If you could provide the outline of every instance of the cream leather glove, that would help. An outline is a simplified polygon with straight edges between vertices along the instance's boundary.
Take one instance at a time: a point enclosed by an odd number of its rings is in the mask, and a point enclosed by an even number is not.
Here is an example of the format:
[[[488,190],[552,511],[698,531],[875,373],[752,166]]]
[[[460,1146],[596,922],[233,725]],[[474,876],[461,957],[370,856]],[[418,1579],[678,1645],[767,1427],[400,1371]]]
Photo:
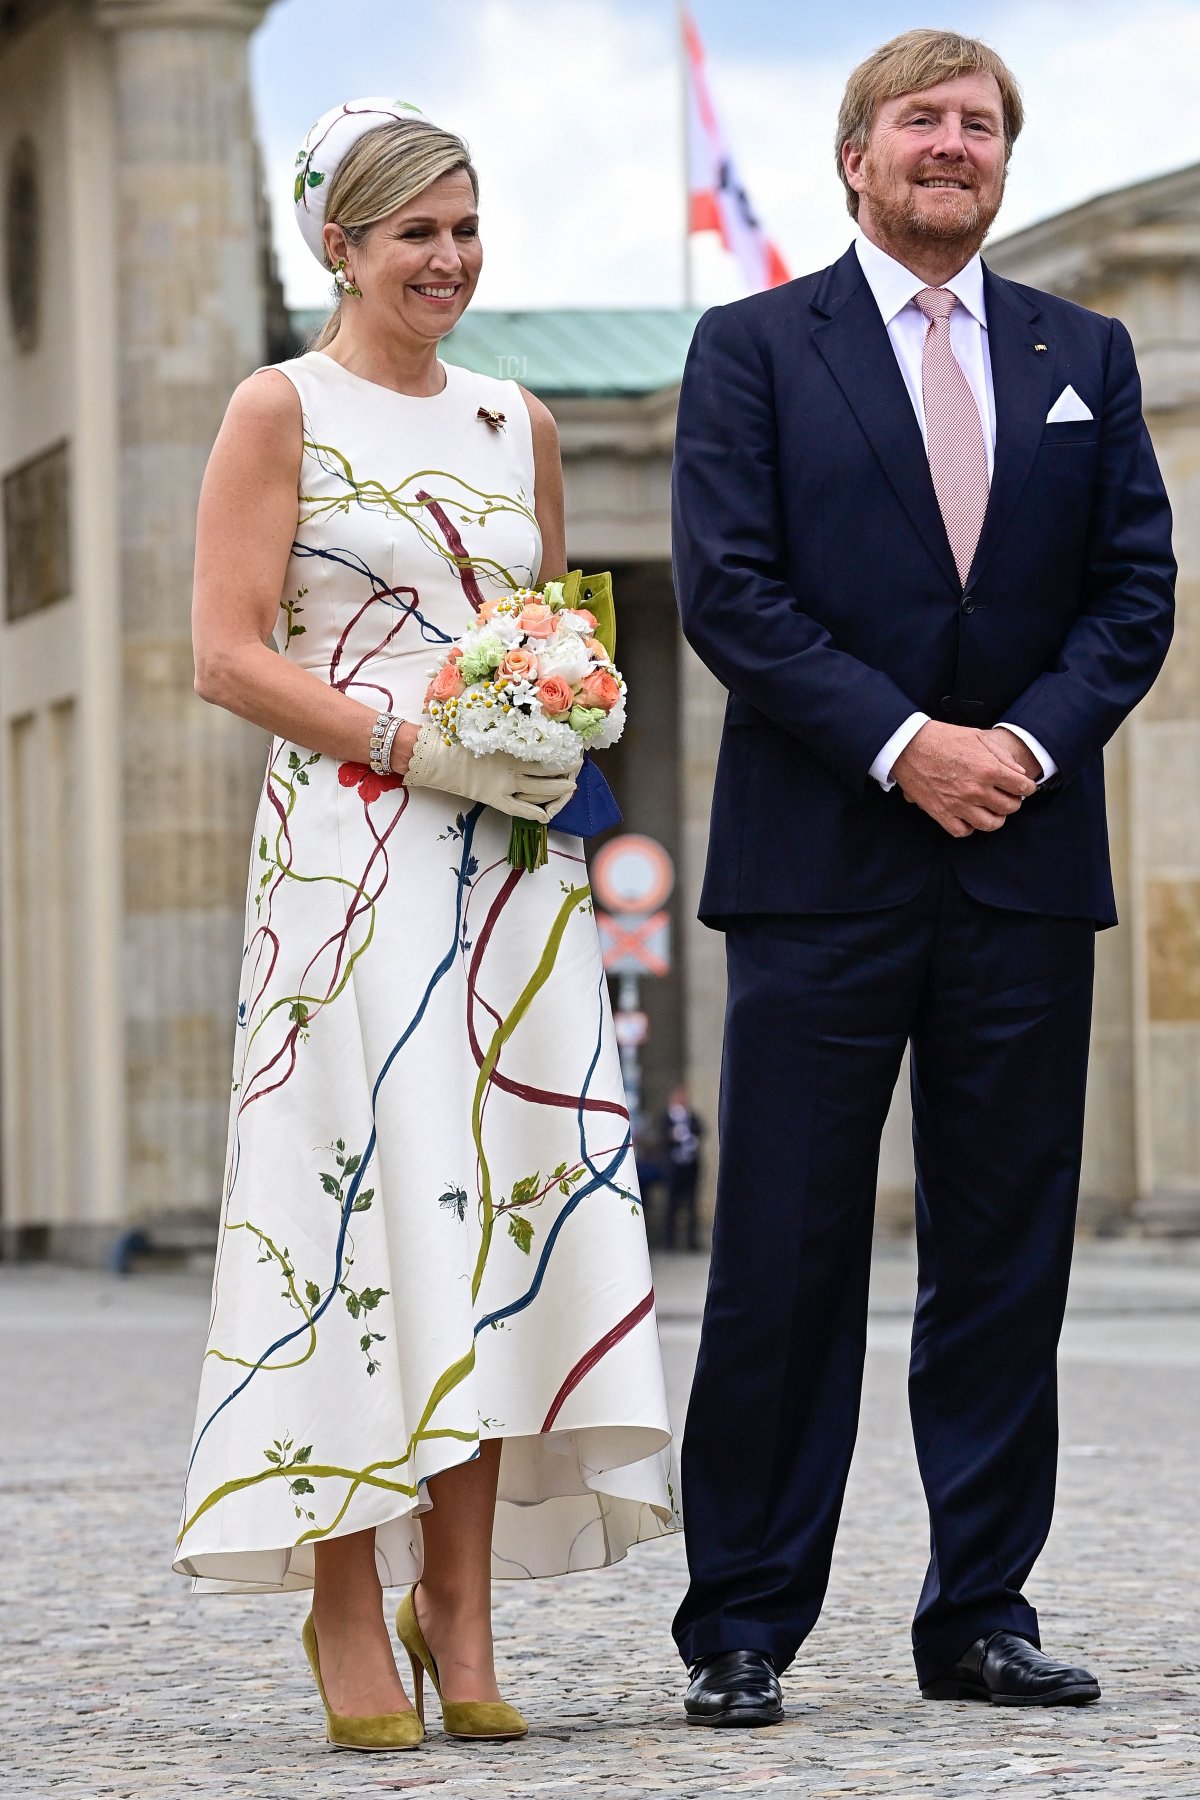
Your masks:
[[[458,744],[447,745],[437,727],[427,724],[420,726],[404,779],[408,787],[425,787],[482,802],[506,814],[548,824],[574,793],[582,755],[566,774],[553,774],[501,752],[477,756]]]

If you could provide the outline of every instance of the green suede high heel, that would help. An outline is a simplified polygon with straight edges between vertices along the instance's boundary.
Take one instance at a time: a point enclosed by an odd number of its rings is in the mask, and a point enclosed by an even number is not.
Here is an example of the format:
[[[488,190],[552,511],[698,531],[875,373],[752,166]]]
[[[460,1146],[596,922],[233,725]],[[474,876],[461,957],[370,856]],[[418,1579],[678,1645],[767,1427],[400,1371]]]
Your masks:
[[[335,1714],[329,1706],[320,1670],[316,1634],[310,1612],[302,1627],[302,1642],[312,1670],[326,1715],[328,1741],[338,1747],[366,1751],[410,1750],[416,1748],[424,1738],[423,1722],[417,1710],[380,1715],[352,1716]]]
[[[423,1725],[423,1676],[427,1672],[441,1703],[444,1730],[449,1737],[485,1740],[515,1739],[526,1735],[529,1726],[518,1710],[505,1702],[476,1702],[448,1701],[443,1698],[436,1664],[417,1620],[413,1598],[415,1585],[401,1602],[396,1615],[397,1635],[409,1656],[412,1669],[415,1707]]]

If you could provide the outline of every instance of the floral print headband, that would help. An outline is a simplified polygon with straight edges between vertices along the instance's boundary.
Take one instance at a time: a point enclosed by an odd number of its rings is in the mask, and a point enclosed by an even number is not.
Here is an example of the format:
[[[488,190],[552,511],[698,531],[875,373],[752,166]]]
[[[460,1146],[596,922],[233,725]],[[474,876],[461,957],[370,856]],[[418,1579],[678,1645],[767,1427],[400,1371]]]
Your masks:
[[[328,193],[339,166],[359,138],[389,119],[427,118],[422,109],[412,103],[388,97],[371,97],[354,100],[329,110],[311,127],[295,160],[294,203],[297,222],[307,247],[322,266],[326,266],[323,231]]]

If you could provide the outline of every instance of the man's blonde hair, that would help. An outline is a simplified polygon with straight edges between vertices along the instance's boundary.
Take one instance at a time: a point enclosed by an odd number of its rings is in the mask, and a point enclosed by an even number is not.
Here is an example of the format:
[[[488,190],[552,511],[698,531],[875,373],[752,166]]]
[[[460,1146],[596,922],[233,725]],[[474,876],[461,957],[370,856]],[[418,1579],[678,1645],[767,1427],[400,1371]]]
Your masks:
[[[857,220],[860,198],[847,179],[842,159],[843,146],[865,151],[881,103],[907,93],[924,90],[962,74],[988,73],[995,77],[1001,93],[1007,159],[1023,124],[1024,110],[1018,82],[998,54],[981,41],[951,32],[920,28],[902,34],[877,49],[853,71],[847,83],[839,113],[835,151],[838,173],[846,192],[848,211]]]

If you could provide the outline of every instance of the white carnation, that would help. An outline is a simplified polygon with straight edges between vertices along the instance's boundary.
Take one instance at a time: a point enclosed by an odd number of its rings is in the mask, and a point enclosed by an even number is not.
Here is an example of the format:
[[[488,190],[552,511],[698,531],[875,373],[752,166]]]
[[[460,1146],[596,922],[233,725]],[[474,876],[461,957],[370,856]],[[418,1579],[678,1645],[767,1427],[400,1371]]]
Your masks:
[[[548,640],[544,649],[537,649],[539,676],[557,675],[573,685],[581,681],[591,668],[592,659],[578,636],[560,636]]]
[[[460,700],[456,729],[459,741],[474,754],[487,754],[502,751],[512,755],[521,762],[561,770],[569,768],[578,757],[580,745],[576,734],[563,722],[549,719],[538,708],[528,714],[515,707],[506,713],[499,707],[472,706],[464,710]]]
[[[522,639],[523,634],[514,616],[495,612],[487,623],[487,630],[502,642],[506,649],[514,646]]]

